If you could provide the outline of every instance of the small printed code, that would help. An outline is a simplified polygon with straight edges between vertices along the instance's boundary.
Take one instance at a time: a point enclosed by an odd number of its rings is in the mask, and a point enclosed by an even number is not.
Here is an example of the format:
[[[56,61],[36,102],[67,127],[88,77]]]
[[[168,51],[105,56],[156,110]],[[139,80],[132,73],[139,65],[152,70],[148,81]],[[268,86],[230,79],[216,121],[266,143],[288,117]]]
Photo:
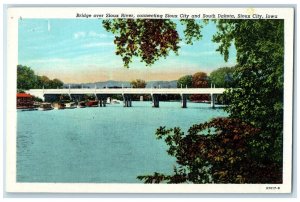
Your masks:
[[[280,187],[273,186],[271,187],[266,187],[266,190],[280,190]]]

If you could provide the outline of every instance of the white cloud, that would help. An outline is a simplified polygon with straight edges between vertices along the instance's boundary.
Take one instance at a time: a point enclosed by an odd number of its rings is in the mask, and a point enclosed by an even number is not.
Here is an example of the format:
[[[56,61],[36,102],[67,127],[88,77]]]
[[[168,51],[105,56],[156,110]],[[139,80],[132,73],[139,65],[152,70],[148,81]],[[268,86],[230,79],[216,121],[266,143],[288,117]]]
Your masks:
[[[86,48],[98,47],[102,47],[107,46],[105,47],[109,46],[113,46],[115,45],[111,42],[100,42],[98,43],[91,43],[85,44],[81,47]]]
[[[88,37],[89,38],[113,38],[113,36],[110,36],[104,33],[98,33],[94,31],[84,32],[86,31],[78,31],[80,32],[76,32],[73,34],[73,38],[76,39]]]
[[[179,44],[180,47],[187,46],[189,45],[184,42],[185,41],[180,41]]]
[[[90,31],[88,34],[89,37],[95,37],[104,38],[108,38],[110,37],[106,34],[100,33],[98,33],[94,31]]]
[[[51,26],[49,20],[48,21],[48,32],[52,31],[51,30]]]
[[[45,31],[44,27],[38,26],[40,27],[35,27],[29,30],[30,32],[41,33],[45,32]]]
[[[179,55],[186,56],[194,57],[207,56],[219,54],[219,53],[215,51],[211,51],[199,52],[201,51],[197,52],[192,52],[183,51],[179,52]]]
[[[27,62],[32,63],[40,63],[38,64],[43,63],[51,63],[58,62],[56,63],[66,62],[67,60],[63,58],[48,58],[44,59],[36,59],[30,60]]]
[[[78,32],[74,33],[73,38],[74,36],[74,39],[84,38],[86,36],[86,32]]]

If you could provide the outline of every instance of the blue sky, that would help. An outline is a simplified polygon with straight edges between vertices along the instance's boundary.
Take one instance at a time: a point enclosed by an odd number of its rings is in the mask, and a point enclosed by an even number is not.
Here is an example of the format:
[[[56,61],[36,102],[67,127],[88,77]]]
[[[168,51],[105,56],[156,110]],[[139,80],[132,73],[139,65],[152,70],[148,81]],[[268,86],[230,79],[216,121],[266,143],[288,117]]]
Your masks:
[[[97,19],[23,19],[19,20],[18,51],[18,63],[23,65],[30,66],[38,75],[45,75],[52,79],[57,78],[67,83],[78,83],[112,80],[119,80],[128,81],[139,78],[147,81],[152,80],[175,80],[182,76],[202,71],[209,73],[217,68],[227,66],[232,66],[236,64],[236,51],[234,47],[231,47],[229,61],[226,63],[221,55],[215,51],[219,45],[211,42],[212,36],[216,31],[215,25],[210,23],[202,29],[203,39],[191,45],[186,45],[183,41],[180,42],[181,48],[178,56],[172,53],[166,59],[162,58],[149,68],[137,58],[131,65],[129,69],[124,68],[121,58],[115,54],[114,36],[103,29],[101,20]],[[179,36],[183,36],[182,27],[178,25]]]

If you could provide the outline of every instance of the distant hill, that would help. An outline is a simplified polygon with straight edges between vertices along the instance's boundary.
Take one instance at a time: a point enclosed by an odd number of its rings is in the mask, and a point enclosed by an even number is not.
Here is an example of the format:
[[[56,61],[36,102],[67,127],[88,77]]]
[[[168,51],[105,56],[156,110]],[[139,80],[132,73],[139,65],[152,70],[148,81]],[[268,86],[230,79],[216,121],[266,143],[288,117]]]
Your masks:
[[[167,88],[177,88],[177,80],[173,80],[175,81],[151,81],[147,82],[147,84],[146,88],[156,87]]]
[[[96,85],[97,87],[98,88],[103,88],[107,87],[109,88],[118,87],[122,87],[123,84],[123,87],[130,87],[130,82],[126,81],[119,81],[109,80],[107,81],[102,82],[86,83],[68,83],[64,84],[64,88],[68,88],[70,84],[71,89],[72,88],[95,88]],[[160,87],[161,88],[177,88],[177,80],[173,80],[175,81],[148,81],[147,84],[146,88],[152,88],[150,87],[156,88]]]

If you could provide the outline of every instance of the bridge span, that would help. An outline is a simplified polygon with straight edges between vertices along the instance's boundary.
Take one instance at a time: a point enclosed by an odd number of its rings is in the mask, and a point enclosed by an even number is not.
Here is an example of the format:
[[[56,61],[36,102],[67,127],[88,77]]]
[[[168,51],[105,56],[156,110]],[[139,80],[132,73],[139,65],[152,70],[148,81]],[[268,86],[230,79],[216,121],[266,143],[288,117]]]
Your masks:
[[[71,97],[75,95],[80,95],[91,94],[95,95],[97,99],[101,101],[106,102],[106,98],[110,95],[114,95],[118,94],[123,96],[124,107],[130,107],[132,100],[132,95],[143,95],[147,94],[152,96],[153,107],[159,107],[159,95],[166,95],[171,94],[175,95],[176,94],[181,96],[182,107],[186,109],[187,103],[187,99],[188,95],[197,94],[207,94],[211,95],[211,106],[214,107],[215,105],[215,95],[219,94],[223,94],[226,88],[98,88],[80,88],[74,89],[76,88],[58,89],[31,89],[25,92],[45,100],[45,96],[50,95],[58,95],[67,94]]]

